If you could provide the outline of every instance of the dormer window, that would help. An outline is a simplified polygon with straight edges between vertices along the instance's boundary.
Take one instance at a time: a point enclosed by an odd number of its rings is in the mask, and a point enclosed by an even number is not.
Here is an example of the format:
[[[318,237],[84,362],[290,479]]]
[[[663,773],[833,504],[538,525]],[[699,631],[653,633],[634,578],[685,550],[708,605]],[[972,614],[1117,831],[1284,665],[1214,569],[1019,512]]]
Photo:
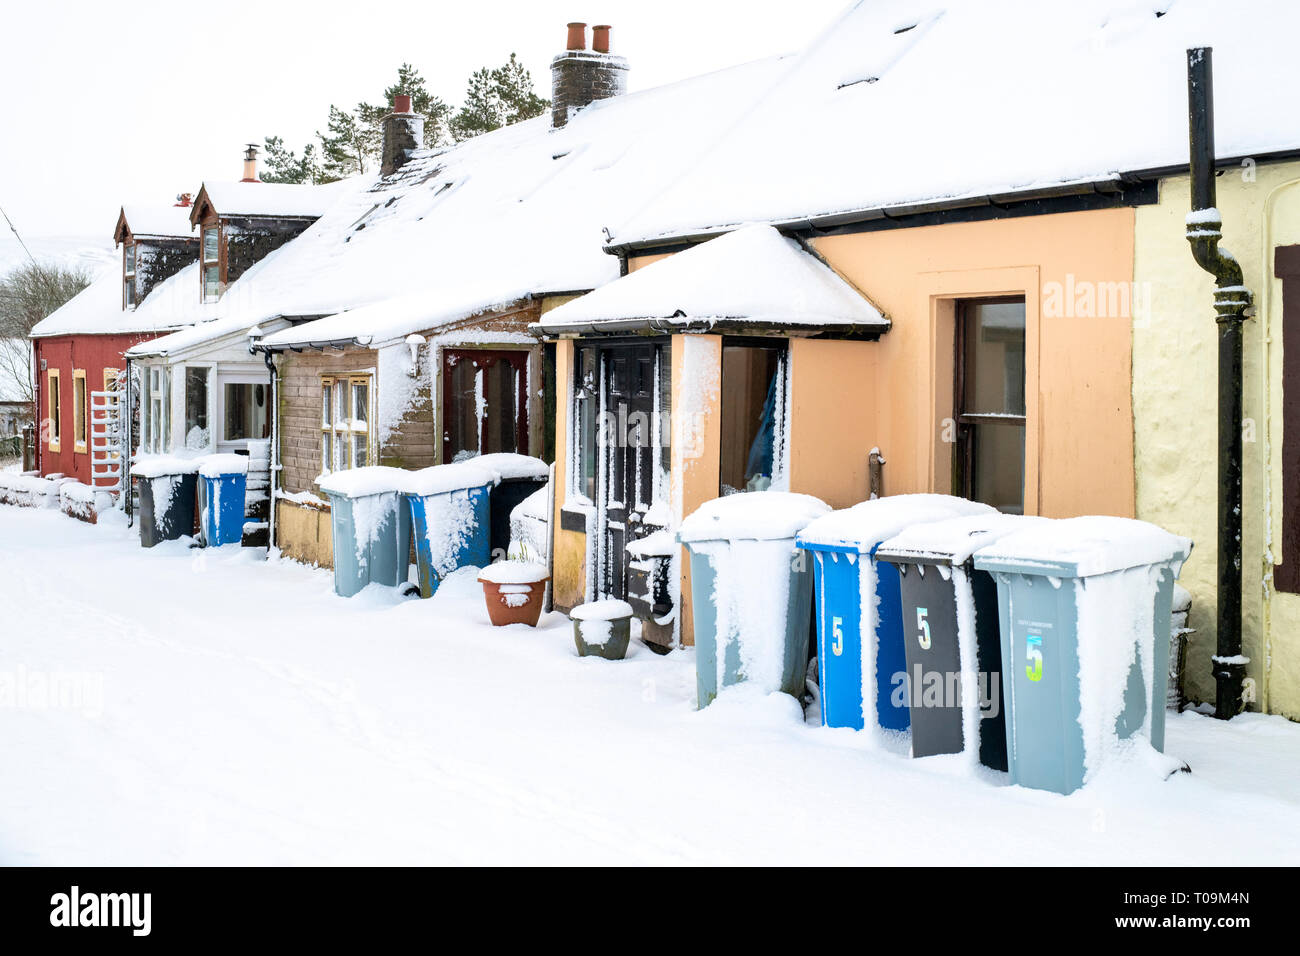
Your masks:
[[[219,230],[217,225],[204,227],[202,234],[202,263],[203,297],[205,302],[216,302],[220,295],[220,275]]]
[[[137,303],[136,296],[136,249],[134,243],[129,243],[124,246],[124,309],[134,309]]]

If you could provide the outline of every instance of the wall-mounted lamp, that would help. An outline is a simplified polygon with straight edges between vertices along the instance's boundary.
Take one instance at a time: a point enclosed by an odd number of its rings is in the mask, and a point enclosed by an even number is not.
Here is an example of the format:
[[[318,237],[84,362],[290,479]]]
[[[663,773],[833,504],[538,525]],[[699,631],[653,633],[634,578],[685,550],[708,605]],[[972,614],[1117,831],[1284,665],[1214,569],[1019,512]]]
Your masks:
[[[426,343],[426,339],[422,335],[416,334],[411,334],[404,340],[410,352],[411,366],[407,373],[412,377],[416,377],[418,373],[419,351],[420,347]]]

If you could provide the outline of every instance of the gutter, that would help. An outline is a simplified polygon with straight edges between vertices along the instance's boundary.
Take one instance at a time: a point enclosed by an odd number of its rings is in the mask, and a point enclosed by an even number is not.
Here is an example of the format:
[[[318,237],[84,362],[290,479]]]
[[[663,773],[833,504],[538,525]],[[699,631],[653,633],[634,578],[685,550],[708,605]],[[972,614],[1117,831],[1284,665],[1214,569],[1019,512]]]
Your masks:
[[[1212,671],[1216,684],[1215,717],[1226,720],[1241,712],[1245,665],[1242,650],[1243,325],[1253,297],[1245,286],[1241,266],[1231,254],[1218,246],[1222,236],[1222,218],[1216,207],[1213,100],[1212,48],[1204,47],[1187,50],[1191,205],[1186,234],[1196,264],[1215,278],[1214,308],[1218,327],[1218,505],[1216,653],[1212,656]]]

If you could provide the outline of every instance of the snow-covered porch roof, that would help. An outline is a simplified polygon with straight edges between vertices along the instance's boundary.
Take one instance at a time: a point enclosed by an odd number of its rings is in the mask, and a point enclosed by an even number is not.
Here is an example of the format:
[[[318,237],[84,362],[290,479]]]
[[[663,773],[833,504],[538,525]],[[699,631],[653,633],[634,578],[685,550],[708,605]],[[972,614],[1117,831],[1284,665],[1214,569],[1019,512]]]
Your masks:
[[[534,327],[544,334],[601,334],[645,331],[780,330],[796,334],[844,337],[875,338],[890,328],[890,322],[875,305],[804,246],[768,225],[753,225],[719,237],[645,267],[547,313]]]

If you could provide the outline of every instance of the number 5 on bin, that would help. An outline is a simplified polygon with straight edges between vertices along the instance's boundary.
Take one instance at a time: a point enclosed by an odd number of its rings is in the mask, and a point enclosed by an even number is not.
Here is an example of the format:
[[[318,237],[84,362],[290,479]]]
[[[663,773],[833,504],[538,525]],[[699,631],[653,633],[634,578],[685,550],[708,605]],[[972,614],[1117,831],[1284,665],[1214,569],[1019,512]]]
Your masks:
[[[843,651],[843,638],[842,617],[832,617],[832,628],[833,642],[831,648],[833,655],[837,656],[841,656]]]
[[[1042,648],[1042,637],[1029,634],[1027,638],[1026,656],[1028,663],[1026,667],[1026,673],[1029,681],[1040,681],[1042,677],[1042,663],[1043,659]]]
[[[916,611],[917,615],[917,626],[919,631],[918,640],[920,648],[928,650],[931,646],[931,637],[930,630],[927,619],[928,609],[921,607],[917,607]]]

